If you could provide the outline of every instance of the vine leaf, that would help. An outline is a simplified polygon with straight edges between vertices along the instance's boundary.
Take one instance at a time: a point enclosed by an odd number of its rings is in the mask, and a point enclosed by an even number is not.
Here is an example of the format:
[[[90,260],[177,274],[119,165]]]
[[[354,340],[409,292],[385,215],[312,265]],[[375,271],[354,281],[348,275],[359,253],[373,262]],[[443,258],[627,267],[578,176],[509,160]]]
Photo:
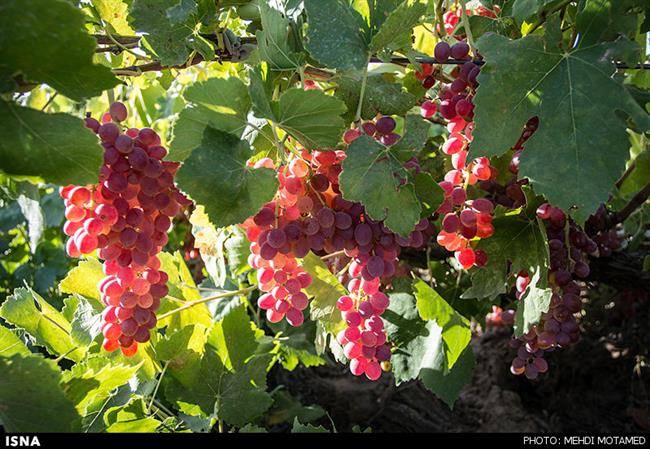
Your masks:
[[[383,315],[389,340],[394,342],[397,348],[391,358],[392,370],[398,385],[416,378],[421,379],[426,387],[451,407],[457,398],[462,387],[470,381],[474,363],[474,356],[470,346],[463,347],[452,368],[448,366],[446,343],[443,336],[444,330],[435,320],[424,320],[421,315],[434,317],[437,307],[429,305],[437,303],[433,296],[428,293],[420,294],[422,311],[418,311],[417,300],[413,295],[406,293],[390,294],[390,307]]]
[[[297,88],[293,88],[284,92],[277,102],[270,103],[274,114],[272,119],[285,131],[300,142],[303,146],[309,149],[317,149],[336,146],[340,140],[345,128],[345,123],[341,116],[346,110],[344,103],[338,99],[327,95],[319,90],[305,90]]]
[[[271,397],[266,391],[266,368],[270,362],[270,354],[260,355],[257,351],[260,343],[250,338],[255,333],[243,305],[232,311],[219,322],[208,337],[207,344],[203,349],[203,339],[197,340],[198,346],[194,353],[204,352],[199,362],[192,357],[192,369],[188,372],[182,365],[170,364],[170,377],[166,383],[165,394],[170,401],[174,401],[184,413],[194,416],[209,417],[215,415],[229,424],[239,427],[257,418],[269,408],[273,401]],[[179,335],[180,341],[187,340],[189,335],[184,330]],[[238,341],[243,335],[244,341]]]
[[[239,306],[231,311],[220,321],[214,324],[208,337],[208,343],[215,348],[226,368],[230,370],[238,370],[243,368],[247,359],[253,355],[258,345],[256,341],[255,333],[251,325],[248,314],[244,306]]]
[[[148,413],[144,402],[141,397],[133,397],[125,406],[118,406],[107,409],[104,415],[104,421],[107,432],[122,433],[153,433],[162,423]]]
[[[30,433],[41,432],[73,432],[81,430],[81,418],[70,399],[65,396],[61,384],[61,373],[56,363],[39,355],[31,355],[23,357],[17,354],[9,358],[0,358],[0,420],[7,432],[26,432]]]
[[[202,204],[212,223],[218,227],[241,223],[247,218],[257,212],[263,204],[271,200],[277,189],[278,182],[273,171],[265,168],[253,169],[246,166],[247,159],[253,154],[247,143],[230,134],[209,127],[204,131],[202,144],[192,152],[178,172],[176,181],[179,187],[193,198],[198,204]]]
[[[421,16],[425,14],[427,6],[419,0],[406,0],[395,9],[391,11],[376,33],[372,37],[369,48],[372,53],[376,53],[382,50],[387,49],[391,51],[401,48],[403,42],[410,42],[413,27],[417,25]]]
[[[85,31],[84,14],[69,2],[45,0],[35,0],[27,2],[19,0],[5,0],[0,7],[0,91],[9,91],[15,87],[12,78],[21,73],[26,80],[46,83],[64,95],[76,101],[99,95],[105,90],[112,88],[120,82],[106,66],[92,63],[96,45],[95,40]]]
[[[512,16],[520,23],[522,23],[533,16],[544,10],[547,5],[557,3],[557,0],[515,0],[512,6]]]
[[[238,77],[225,78],[212,78],[205,81],[196,83],[186,89],[183,96],[188,104],[180,113],[173,130],[173,139],[170,146],[170,159],[181,161],[187,158],[195,148],[199,146],[205,129],[209,127],[236,135],[241,136],[247,125],[247,116],[251,106],[251,102],[246,85]]]
[[[122,0],[91,0],[91,2],[101,17],[112,29],[117,35],[129,36],[135,33],[128,23],[128,5]]]
[[[322,260],[311,252],[303,259],[302,266],[312,276],[312,283],[306,289],[307,294],[313,298],[310,304],[310,316],[311,320],[319,322],[327,332],[334,335],[344,327],[344,323],[340,312],[336,306],[338,299],[347,293],[345,288]]]
[[[524,270],[529,274],[531,281],[518,305],[515,334],[519,336],[526,332],[532,325],[538,322],[541,314],[547,311],[550,303],[551,291],[547,286],[548,268],[550,264],[546,238],[541,229],[541,224],[536,220],[527,220],[514,215],[497,218],[493,221],[495,232],[491,238],[480,240],[478,247],[488,253],[488,262],[484,267],[474,270],[471,276],[472,286],[463,293],[462,298],[491,298],[507,292],[507,281],[508,273],[517,273]]]
[[[381,75],[368,75],[361,110],[361,118],[372,119],[379,113],[386,115],[405,115],[416,103],[416,97],[403,89],[401,84],[388,81]],[[360,96],[360,90],[364,73],[360,72],[346,72],[337,78],[337,85],[336,96],[345,102],[350,120],[357,109]]]
[[[62,379],[62,385],[67,397],[73,401],[78,412],[83,416],[88,414],[89,409],[102,405],[109,397],[113,390],[125,384],[136,375],[140,365],[129,366],[117,363],[112,365],[107,357],[94,356],[73,366],[70,370],[64,372]]]
[[[403,236],[407,236],[414,228],[420,219],[421,205],[416,195],[414,186],[409,182],[402,184],[402,179],[407,178],[407,173],[390,149],[382,145],[369,136],[362,135],[351,144],[347,151],[347,156],[342,165],[343,170],[340,176],[340,185],[344,198],[362,203],[370,217],[377,221],[384,220],[384,224],[393,231]]]
[[[582,48],[596,44],[601,41],[613,40],[622,35],[633,38],[636,33],[638,25],[638,10],[642,9],[646,10],[648,6],[644,0],[586,0],[583,7],[576,16],[576,31],[580,33],[581,38],[579,44]]]
[[[294,70],[302,66],[304,62],[304,56],[290,40],[290,21],[283,16],[281,12],[262,2],[260,6],[262,29],[256,32],[258,49],[261,59],[267,62],[271,70]]]
[[[24,329],[27,333],[33,337],[37,345],[45,347],[51,354],[62,355],[71,360],[77,362],[85,356],[86,348],[78,347],[71,337],[71,323],[63,314],[48,303],[39,295],[33,291],[25,288],[17,288],[0,307],[0,317],[17,327]]]
[[[629,53],[632,44],[623,40],[612,43],[602,43],[565,53],[550,36],[529,35],[515,41],[493,34],[484,35],[477,43],[487,62],[479,76],[480,87],[475,98],[476,110],[474,140],[471,150],[472,157],[501,155],[515,143],[528,119],[538,115],[540,126],[527,143],[521,158],[520,175],[529,178],[536,192],[544,195],[553,204],[567,210],[575,206],[571,213],[578,222],[583,222],[602,202],[606,202],[613,185],[623,171],[629,150],[625,124],[616,112],[623,111],[629,114],[641,129],[650,128],[649,115],[637,104],[627,90],[613,76],[616,67],[609,61],[618,54]],[[597,102],[593,92],[598,92]],[[550,32],[554,36],[560,33]]]
[[[80,119],[64,113],[48,114],[36,110],[0,100],[0,169],[11,175],[36,176],[47,182],[63,185],[74,183],[80,185],[97,183],[97,174],[102,161],[102,152],[95,135],[85,127]]]
[[[198,25],[205,19],[212,16],[214,12],[214,2],[190,2],[195,4],[193,8],[187,8],[187,2],[170,6],[169,0],[133,0],[130,11],[131,25],[138,31],[146,33],[145,39],[150,52],[160,60],[161,64],[168,66],[182,65],[186,62],[193,49],[200,53],[206,59],[215,54],[211,43],[202,38],[196,31]]]
[[[471,340],[471,333],[469,320],[457,312],[431,287],[421,280],[417,280],[414,285],[416,301],[416,307],[421,318],[426,321],[433,320],[442,328],[441,335],[444,343],[447,368],[451,369],[454,365]]]
[[[15,332],[4,326],[0,326],[0,357],[7,358],[17,354],[24,356],[31,353],[25,344],[18,336]]]
[[[365,70],[369,56],[368,46],[362,30],[364,26],[363,17],[343,0],[304,0],[308,24],[306,47],[312,57],[327,67],[342,70]]]

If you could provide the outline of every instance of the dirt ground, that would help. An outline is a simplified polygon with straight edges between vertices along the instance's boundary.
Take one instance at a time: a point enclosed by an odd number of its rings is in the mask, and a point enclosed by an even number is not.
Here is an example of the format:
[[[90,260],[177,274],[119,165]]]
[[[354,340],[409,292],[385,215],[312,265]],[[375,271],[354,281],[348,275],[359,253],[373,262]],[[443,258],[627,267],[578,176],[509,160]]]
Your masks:
[[[464,388],[452,411],[417,381],[395,387],[391,376],[384,376],[376,383],[353,377],[343,366],[326,366],[289,372],[278,370],[274,372],[274,383],[283,384],[305,404],[317,403],[327,410],[338,431],[350,431],[355,424],[362,428],[371,427],[373,432],[633,432],[650,431],[650,371],[647,365],[647,352],[650,347],[649,324],[650,316],[646,291],[630,307],[617,305],[608,298],[589,305],[582,323],[583,337],[575,346],[549,356],[550,371],[535,383],[508,373],[513,351],[508,347],[509,331],[503,329],[476,336],[472,343],[477,362],[472,382]],[[330,420],[323,420],[322,424],[331,428]]]

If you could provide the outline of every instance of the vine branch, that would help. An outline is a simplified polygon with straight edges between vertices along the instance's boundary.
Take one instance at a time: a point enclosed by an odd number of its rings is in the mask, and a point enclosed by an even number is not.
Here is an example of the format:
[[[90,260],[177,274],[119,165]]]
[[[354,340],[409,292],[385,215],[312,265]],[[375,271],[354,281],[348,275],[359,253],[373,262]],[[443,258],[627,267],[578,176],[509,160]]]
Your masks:
[[[650,196],[650,181],[638,193],[633,196],[625,206],[618,211],[612,214],[611,221],[612,226],[616,224],[624,222],[627,218],[646,202]]]
[[[186,310],[200,304],[228,297],[235,296],[247,293],[252,291],[257,287],[253,286],[252,286],[234,291],[230,291],[210,296],[193,301],[187,302],[182,306],[176,309],[170,311],[159,316],[158,319],[160,321],[181,311]]]

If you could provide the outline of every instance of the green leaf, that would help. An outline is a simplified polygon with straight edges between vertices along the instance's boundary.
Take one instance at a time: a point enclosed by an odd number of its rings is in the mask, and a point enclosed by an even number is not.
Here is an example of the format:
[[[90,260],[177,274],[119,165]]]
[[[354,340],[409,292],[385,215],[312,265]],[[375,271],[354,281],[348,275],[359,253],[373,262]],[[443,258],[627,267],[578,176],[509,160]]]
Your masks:
[[[246,85],[239,78],[232,77],[228,78],[212,78],[202,82],[198,82],[188,87],[182,95],[188,104],[181,112],[174,126],[169,158],[175,160],[181,161],[187,158],[195,148],[200,145],[205,130],[209,127],[236,135],[241,136],[247,125],[247,116],[251,106],[251,102]]]
[[[428,317],[441,316],[441,321],[450,316],[447,311],[449,306],[441,303],[441,298],[437,300],[435,292],[431,293],[425,285],[417,286],[420,306],[418,308],[415,297],[406,293],[390,294],[390,307],[383,315],[389,339],[396,345],[391,358],[392,369],[397,385],[418,377],[427,388],[452,407],[463,386],[470,381],[474,363],[474,356],[470,345],[463,346],[453,366],[449,368],[447,357],[448,350],[446,340],[451,341],[448,334],[453,331],[449,321],[446,325],[447,331],[434,321],[423,321],[420,315]]]
[[[515,333],[518,336],[523,334],[534,324],[538,322],[541,314],[547,311],[552,293],[547,286],[547,277],[549,264],[549,256],[545,234],[537,220],[528,220],[512,215],[498,218],[493,221],[495,232],[491,238],[480,240],[478,247],[488,253],[488,261],[485,266],[475,270],[471,276],[472,286],[462,294],[461,298],[489,298],[507,292],[507,273],[517,273],[524,270],[529,274],[531,281],[518,305]]]
[[[124,406],[120,406],[109,408],[104,415],[104,419],[106,426],[106,431],[110,433],[152,433],[163,423],[148,414],[143,398],[135,397]]]
[[[471,332],[469,320],[457,312],[431,287],[421,280],[417,280],[414,285],[416,300],[416,305],[421,318],[424,320],[434,320],[442,329],[442,338],[445,344],[446,365],[448,369],[452,368],[471,340]]]
[[[271,106],[270,96],[268,91],[269,85],[267,78],[263,78],[261,65],[249,70],[249,77],[250,81],[249,88],[250,99],[251,99],[253,110],[257,116],[267,118],[271,120],[277,120]]]
[[[365,119],[373,119],[377,114],[388,115],[403,115],[415,105],[417,100],[414,95],[404,90],[401,84],[387,81],[382,74],[367,76],[361,113],[361,117]],[[363,76],[363,72],[347,72],[336,79],[337,85],[336,96],[342,99],[347,107],[348,115],[353,114],[357,110]]]
[[[13,295],[9,296],[0,308],[0,316],[15,326],[23,329],[33,337],[38,345],[43,346],[51,353],[57,355],[63,355],[70,360],[77,361],[82,359],[85,352],[83,348],[77,348],[70,335],[72,324],[57,310],[36,293],[25,288],[16,288]]]
[[[204,11],[195,13],[194,9],[190,13],[182,8],[170,7],[170,2],[166,0],[134,0],[130,10],[131,24],[137,31],[146,33],[145,39],[153,55],[157,57],[163,65],[168,66],[181,65],[187,61],[199,35],[195,35],[195,29],[209,11]]]
[[[345,129],[345,121],[340,117],[346,110],[345,104],[341,100],[327,95],[319,90],[305,90],[297,88],[293,88],[284,92],[280,97],[279,101],[272,104],[275,114],[277,124],[286,132],[297,140],[307,149],[319,149],[325,147],[333,147],[338,144]]]
[[[568,52],[559,48],[552,38],[532,35],[512,41],[502,36],[487,33],[478,42],[478,48],[487,61],[479,76],[480,87],[475,98],[476,109],[474,139],[471,149],[471,157],[500,155],[509,149],[517,140],[526,121],[533,116],[539,116],[540,126],[527,143],[521,157],[520,176],[529,178],[536,192],[544,195],[553,204],[567,210],[574,206],[578,207],[570,212],[578,222],[583,222],[602,202],[606,202],[614,184],[623,171],[629,148],[625,130],[627,126],[616,113],[622,111],[628,113],[640,128],[647,129],[650,125],[650,118],[613,75],[616,70],[610,59],[630,49],[629,42],[602,43]],[[593,92],[598,92],[598,101],[594,101]]]
[[[84,14],[69,2],[46,0],[33,0],[26,2],[19,0],[5,0],[0,6],[0,92],[14,88],[12,78],[21,73],[27,81],[34,81],[47,84],[72,100],[81,101],[86,98],[99,95],[105,90],[112,88],[120,82],[107,67],[93,63],[93,57],[96,46],[95,40],[85,31]],[[83,148],[83,144],[79,145],[71,138],[70,147],[79,146]],[[47,129],[45,123],[42,129]]]
[[[130,379],[134,377],[140,365],[130,366],[119,364],[111,364],[106,357],[94,357],[75,365],[70,371],[66,371],[63,375],[62,386],[67,397],[72,400],[80,415],[85,416],[89,409],[99,406],[108,399],[114,389],[126,384]]]
[[[343,170],[340,176],[340,187],[345,199],[362,203],[370,217],[378,221],[384,220],[384,224],[393,231],[403,236],[408,236],[420,219],[421,206],[415,194],[415,190],[411,182],[402,185],[399,178],[406,178],[407,174],[402,166],[389,149],[379,143],[369,136],[363,135],[351,143],[347,151],[347,157],[342,164]]]
[[[420,150],[424,147],[429,137],[429,133],[432,123],[415,114],[409,114],[405,116],[404,131],[402,138],[391,147],[391,150],[395,152],[401,160],[405,161],[418,154]]]
[[[60,386],[61,374],[57,366],[54,362],[35,355],[26,357],[15,355],[10,358],[0,358],[0,420],[6,432],[74,432],[80,430],[80,417],[72,403],[64,394]]]
[[[298,419],[298,417],[295,417],[293,423],[291,431],[293,433],[329,433],[329,431],[323,427],[319,425],[320,426],[315,426],[311,424],[307,423],[308,424],[302,424]]]
[[[26,183],[26,186],[16,200],[20,208],[23,215],[27,221],[28,225],[29,246],[33,255],[35,253],[44,229],[44,218],[40,203],[40,197],[37,185]]]
[[[540,288],[540,271],[532,273],[530,283],[517,305],[517,309],[515,317],[514,330],[514,335],[519,337],[525,334],[531,329],[533,325],[539,322],[542,314],[548,311],[551,302],[552,292],[549,288]]]
[[[165,392],[168,399],[177,402],[182,412],[195,416],[209,416],[215,414],[229,424],[237,426],[242,426],[258,417],[268,409],[272,402],[271,396],[260,388],[252,384],[250,374],[246,371],[235,373],[228,372],[224,366],[215,350],[208,347],[202,359],[199,374],[194,382],[188,383],[182,383],[176,376],[167,385]]]
[[[202,357],[205,351],[205,347],[207,340],[207,330],[204,326],[198,325],[189,325],[177,331],[166,336],[157,342],[155,347],[158,358],[162,361],[168,362],[168,370],[188,384],[198,379]]]
[[[191,15],[196,14],[197,10],[197,4],[195,0],[178,0],[177,4],[166,9],[166,15],[170,22],[174,24],[182,24],[189,19]]]
[[[0,326],[0,357],[7,358],[17,354],[23,356],[29,355],[30,351],[22,340],[17,336],[15,332],[3,326]]]
[[[544,9],[546,5],[549,5],[553,3],[557,3],[558,0],[515,0],[512,7],[512,16],[520,23],[522,23],[533,16],[536,15]]]
[[[424,368],[420,371],[419,378],[425,386],[428,389],[445,402],[451,409],[458,398],[463,387],[467,384],[471,382],[475,363],[475,357],[471,346],[468,346],[462,353],[453,367],[450,371],[446,373],[436,370],[428,368]]]
[[[70,333],[71,337],[78,345],[87,347],[91,345],[94,340],[101,332],[102,323],[101,314],[101,309],[97,310],[90,302],[81,296],[77,296],[77,303],[71,323],[71,329]]]
[[[422,210],[420,214],[420,218],[426,218],[432,215],[437,210],[444,200],[444,191],[431,175],[431,174],[424,172],[413,174],[413,181],[416,194],[422,206]]]
[[[285,18],[279,11],[269,6],[263,1],[260,6],[262,29],[256,32],[257,42],[260,58],[268,63],[271,70],[294,70],[302,66],[304,62],[304,55],[301,54],[290,41],[290,35],[291,31],[289,19]]]
[[[240,370],[244,365],[246,360],[254,354],[258,346],[252,326],[246,309],[243,305],[236,308],[229,313],[220,321],[215,323],[209,334],[208,340],[209,344],[215,348],[226,368],[230,370]]]
[[[336,306],[338,299],[347,293],[345,288],[319,257],[310,252],[302,261],[302,267],[312,276],[312,283],[305,289],[308,295],[313,297],[310,306],[310,314],[311,320],[321,322],[327,331],[334,334],[342,328],[343,322],[340,312]]]
[[[11,175],[37,176],[48,182],[61,185],[73,183],[79,185],[96,183],[99,170],[102,160],[102,152],[95,135],[83,126],[83,122],[77,118],[63,113],[49,114],[0,100],[0,169]]]
[[[134,34],[133,30],[129,25],[127,20],[128,16],[128,5],[122,0],[91,0],[91,2],[103,20],[109,24],[109,25],[116,34],[126,36],[130,36]]]
[[[419,316],[415,299],[412,295],[405,293],[390,294],[390,307],[384,312],[383,317],[388,337],[396,346],[391,358],[392,371],[398,384],[414,379],[418,376],[421,370],[425,368],[444,372],[445,364],[444,344],[442,338],[442,328],[433,321],[425,322]]]
[[[370,52],[376,53],[388,47],[389,49],[394,50],[392,46],[397,40],[403,40],[405,36],[410,39],[412,32],[412,28],[418,24],[421,16],[425,14],[427,6],[419,0],[406,0],[390,13],[370,42]]]
[[[342,70],[365,70],[370,56],[367,44],[361,29],[363,18],[343,0],[305,0],[304,4],[306,9],[308,26],[306,47],[313,58],[327,67]]]
[[[583,48],[597,44],[602,41],[613,41],[622,35],[634,38],[637,31],[640,8],[645,8],[646,17],[648,5],[644,0],[586,0],[583,7],[575,17],[576,31],[581,34],[578,46]]]
[[[209,127],[204,134],[202,145],[194,150],[178,172],[176,179],[178,186],[198,203],[203,205],[212,223],[218,227],[241,223],[259,210],[261,206],[272,199],[277,189],[278,182],[273,171],[265,168],[255,169],[246,166],[246,160],[252,155],[248,144],[234,136]]]
[[[95,305],[101,305],[98,284],[105,276],[102,270],[102,264],[96,259],[91,258],[79,261],[76,267],[70,270],[65,278],[59,283],[59,289],[62,293],[77,294],[87,298],[91,298],[96,300]]]
[[[487,265],[472,271],[472,286],[462,294],[462,298],[489,298],[507,292],[507,285],[508,265],[512,264],[509,272],[516,273],[524,269],[531,275],[536,272],[540,273],[540,282],[542,287],[546,287],[546,276],[549,265],[549,259],[546,238],[536,220],[530,220],[513,215],[493,219],[495,234],[488,239],[482,239],[476,247],[483,250],[489,255]]]

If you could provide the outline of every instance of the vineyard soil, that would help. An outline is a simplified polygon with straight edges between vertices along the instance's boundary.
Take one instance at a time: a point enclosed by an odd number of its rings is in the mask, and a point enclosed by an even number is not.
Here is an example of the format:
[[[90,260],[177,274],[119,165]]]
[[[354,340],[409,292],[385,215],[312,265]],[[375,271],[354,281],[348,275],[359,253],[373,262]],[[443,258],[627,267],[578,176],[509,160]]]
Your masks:
[[[509,374],[508,369],[512,354],[507,345],[510,333],[501,329],[473,338],[472,345],[477,361],[472,381],[463,389],[453,411],[418,381],[395,387],[393,379],[387,377],[374,383],[350,376],[345,370],[337,366],[302,369],[291,372],[278,369],[271,374],[275,382],[285,385],[294,394],[302,398],[304,403],[316,403],[327,409],[338,430],[351,430],[353,426],[370,427],[377,432],[593,432],[617,433],[650,430],[650,415],[646,409],[650,400],[650,379],[633,375],[637,353],[650,347],[650,335],[642,330],[650,315],[650,304],[646,301],[636,312],[634,318],[614,326],[595,323],[603,318],[605,311],[601,306],[588,308],[591,319],[581,341],[569,350],[556,353],[551,363],[556,367],[545,381],[533,384],[526,380]]]

